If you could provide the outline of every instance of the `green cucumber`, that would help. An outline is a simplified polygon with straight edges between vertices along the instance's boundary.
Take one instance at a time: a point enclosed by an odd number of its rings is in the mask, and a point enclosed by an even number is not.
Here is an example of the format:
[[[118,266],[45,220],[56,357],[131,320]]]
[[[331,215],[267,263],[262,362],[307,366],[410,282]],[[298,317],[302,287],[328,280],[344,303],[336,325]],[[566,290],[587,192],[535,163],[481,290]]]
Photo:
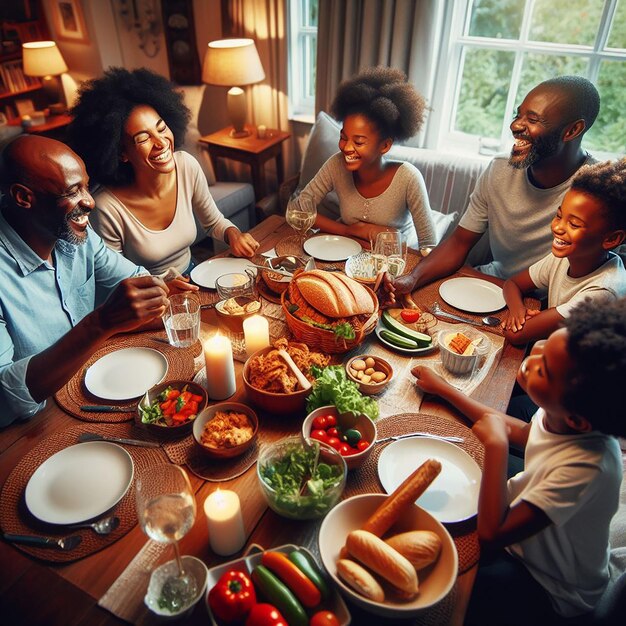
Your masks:
[[[285,618],[290,626],[308,626],[308,618],[304,609],[296,597],[286,585],[266,567],[262,565],[257,565],[252,571],[251,577],[257,589],[266,598],[270,604],[274,605]]]
[[[314,584],[319,590],[324,601],[329,598],[329,589],[323,574],[316,562],[311,560],[306,553],[297,550],[289,553],[288,557]]]
[[[385,327],[397,335],[400,335],[415,342],[418,347],[426,347],[432,345],[432,339],[429,335],[412,330],[397,320],[387,311],[387,310],[382,313],[381,321]]]
[[[380,336],[388,342],[398,347],[409,349],[416,349],[419,347],[417,342],[395,333],[385,329],[380,330]]]

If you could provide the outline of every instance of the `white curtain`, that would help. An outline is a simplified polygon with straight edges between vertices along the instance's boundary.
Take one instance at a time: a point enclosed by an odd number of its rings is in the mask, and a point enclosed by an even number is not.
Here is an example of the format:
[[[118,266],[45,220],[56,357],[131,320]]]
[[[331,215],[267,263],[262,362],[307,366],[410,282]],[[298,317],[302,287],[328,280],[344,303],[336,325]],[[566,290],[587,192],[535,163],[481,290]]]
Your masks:
[[[442,36],[444,5],[443,0],[347,0],[339,2],[335,0],[320,0],[317,51],[316,113],[321,110],[328,111],[338,84],[343,80],[368,67],[382,65],[396,68],[405,72],[409,80],[426,99],[431,107]],[[407,143],[411,145],[426,146],[427,123],[420,134]]]

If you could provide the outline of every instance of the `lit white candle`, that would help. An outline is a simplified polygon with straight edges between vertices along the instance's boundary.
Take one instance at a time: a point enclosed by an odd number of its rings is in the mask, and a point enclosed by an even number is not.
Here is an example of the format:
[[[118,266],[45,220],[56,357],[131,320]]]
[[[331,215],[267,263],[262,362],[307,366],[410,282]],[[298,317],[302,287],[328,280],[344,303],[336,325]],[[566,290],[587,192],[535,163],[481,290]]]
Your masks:
[[[257,351],[270,345],[269,326],[267,319],[260,315],[254,315],[243,321],[243,327],[246,349],[248,356]]]
[[[214,553],[223,556],[228,556],[241,550],[245,544],[246,538],[238,495],[233,491],[217,489],[205,499],[204,508],[208,525],[210,546]]]
[[[257,126],[257,132],[258,138],[263,139],[265,138],[267,133],[267,129],[265,125],[262,124]]]
[[[216,334],[204,343],[204,352],[206,367],[207,390],[209,398],[219,400],[227,398],[233,395],[236,389],[235,374],[231,342],[228,338],[220,334]]]

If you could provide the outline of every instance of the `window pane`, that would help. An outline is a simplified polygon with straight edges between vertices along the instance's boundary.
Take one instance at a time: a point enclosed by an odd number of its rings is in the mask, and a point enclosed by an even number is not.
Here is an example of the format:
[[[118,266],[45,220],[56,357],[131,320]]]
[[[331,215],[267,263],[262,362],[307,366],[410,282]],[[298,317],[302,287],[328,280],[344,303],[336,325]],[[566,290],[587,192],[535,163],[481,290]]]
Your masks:
[[[593,46],[595,41],[603,9],[604,0],[536,0],[534,5],[529,36],[529,40]]]
[[[315,98],[316,70],[316,50],[317,38],[314,36],[307,36],[305,40],[305,45],[306,49],[305,54],[306,59],[305,76],[305,90],[303,94],[305,98]]]
[[[557,56],[541,54],[525,54],[521,75],[515,102],[515,107],[519,106],[528,92],[541,82],[550,78],[565,75],[575,75],[586,76],[588,63],[586,58],[575,57],[563,55]]]
[[[487,37],[503,39],[518,39],[524,10],[524,2],[517,0],[474,0],[472,7],[469,30],[469,35],[479,37]]]
[[[626,0],[619,0],[618,4],[616,8],[607,45],[612,48],[626,48]]]
[[[507,97],[514,59],[514,53],[490,50],[476,50],[468,49],[466,53],[462,76],[462,80],[454,129],[459,131],[477,135],[493,137],[500,137]]]
[[[318,0],[302,0],[303,2],[304,8],[302,12],[304,22],[302,26],[308,27],[312,27],[316,28],[318,25]]]
[[[623,120],[623,113],[626,108],[626,91],[623,87],[626,83],[626,63],[617,61],[606,61],[601,64],[596,86],[601,96],[601,105],[598,117],[594,124],[585,136],[583,142],[585,146],[591,150],[600,150],[618,153],[622,155],[626,154],[626,126]]]

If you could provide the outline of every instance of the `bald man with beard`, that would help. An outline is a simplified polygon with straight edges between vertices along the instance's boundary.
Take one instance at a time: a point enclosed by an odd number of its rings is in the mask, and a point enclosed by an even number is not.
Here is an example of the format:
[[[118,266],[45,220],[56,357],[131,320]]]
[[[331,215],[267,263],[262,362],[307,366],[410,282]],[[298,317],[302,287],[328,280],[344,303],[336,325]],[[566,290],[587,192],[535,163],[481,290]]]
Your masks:
[[[94,208],[94,201],[88,190],[88,178],[83,161],[65,144],[51,139],[23,134],[4,149],[3,195],[0,213],[0,374],[0,426],[31,417],[45,405],[45,399],[60,389],[102,344],[115,333],[135,330],[160,319],[167,305],[168,288],[162,280],[107,248],[88,225],[89,214]]]
[[[579,76],[564,76],[545,81],[530,91],[516,111],[515,117],[510,126],[515,142],[510,155],[496,155],[479,179],[471,196],[468,208],[452,234],[440,244],[408,274],[392,281],[385,275],[385,288],[393,301],[395,294],[409,293],[421,286],[453,273],[463,265],[470,251],[488,228],[493,262],[477,268],[485,273],[506,279],[543,257],[550,251],[552,236],[550,222],[569,186],[574,175],[582,165],[596,162],[581,146],[582,137],[596,119],[600,105],[599,94],[591,82]]]

